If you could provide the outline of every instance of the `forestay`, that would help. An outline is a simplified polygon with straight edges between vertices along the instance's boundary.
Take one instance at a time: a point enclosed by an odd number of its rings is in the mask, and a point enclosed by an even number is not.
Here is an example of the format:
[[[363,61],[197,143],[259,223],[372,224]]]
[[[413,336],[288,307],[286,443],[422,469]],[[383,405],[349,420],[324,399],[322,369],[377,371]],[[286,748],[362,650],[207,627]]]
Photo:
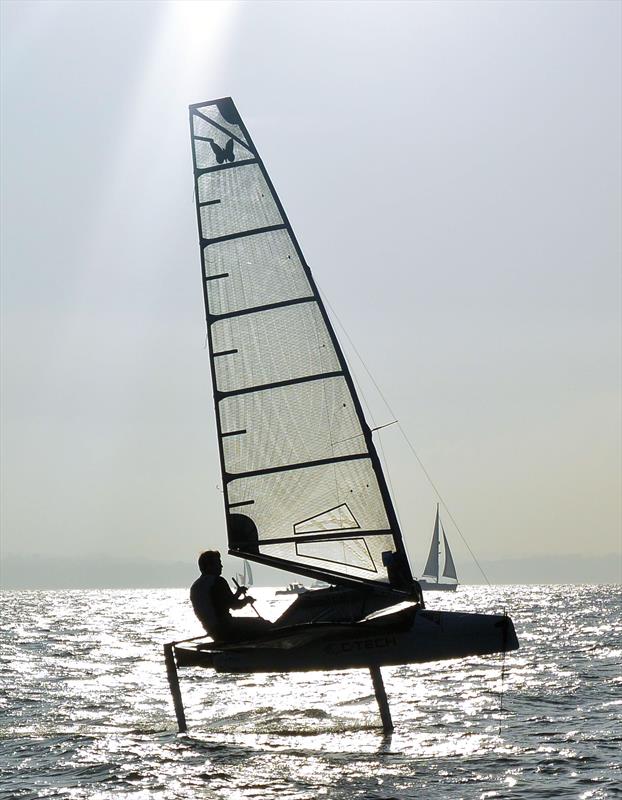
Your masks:
[[[310,272],[266,170],[230,98],[190,106],[197,212],[201,250],[207,324],[230,553],[335,583],[362,583],[406,588],[413,581],[380,463],[344,358]]]

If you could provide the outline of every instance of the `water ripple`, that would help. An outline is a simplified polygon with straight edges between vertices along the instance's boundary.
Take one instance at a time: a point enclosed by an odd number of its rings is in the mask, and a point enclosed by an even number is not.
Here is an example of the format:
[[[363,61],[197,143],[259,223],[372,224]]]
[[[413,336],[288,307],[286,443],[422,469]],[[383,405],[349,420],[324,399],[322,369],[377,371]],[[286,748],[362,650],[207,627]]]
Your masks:
[[[170,800],[185,798],[228,798],[366,800],[463,798],[525,800],[571,797],[593,800],[620,797],[622,615],[620,587],[462,587],[453,598],[429,595],[430,607],[496,612],[506,604],[515,621],[522,649],[506,656],[501,710],[501,658],[491,657],[383,669],[396,731],[384,737],[367,672],[250,675],[234,677],[196,669],[182,672],[182,689],[191,732],[177,736],[162,659],[162,642],[198,633],[184,590],[33,592],[4,592],[0,676],[0,798],[23,800],[38,798]],[[284,600],[275,600],[268,590],[257,590],[259,607],[274,618]]]

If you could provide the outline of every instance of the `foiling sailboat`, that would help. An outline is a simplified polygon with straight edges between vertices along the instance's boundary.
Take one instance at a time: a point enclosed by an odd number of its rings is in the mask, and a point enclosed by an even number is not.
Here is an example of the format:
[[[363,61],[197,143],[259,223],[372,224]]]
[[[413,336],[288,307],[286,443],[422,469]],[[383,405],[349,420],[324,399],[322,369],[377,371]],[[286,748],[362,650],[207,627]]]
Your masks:
[[[430,549],[422,577],[418,581],[423,590],[439,591],[455,591],[458,584],[458,580],[454,561],[439,514],[439,506],[437,503],[436,519]],[[445,558],[442,573],[440,567],[443,549]]]
[[[425,610],[422,595],[411,571],[401,531],[374,442],[345,359],[310,270],[261,158],[231,98],[191,105],[190,122],[203,287],[229,554],[331,585],[298,595],[265,637],[245,642],[214,642],[204,637],[165,645],[166,665],[180,730],[186,729],[177,669],[197,665],[231,673],[369,668],[385,731],[393,727],[379,667],[500,652],[519,647],[512,622],[507,616]]]

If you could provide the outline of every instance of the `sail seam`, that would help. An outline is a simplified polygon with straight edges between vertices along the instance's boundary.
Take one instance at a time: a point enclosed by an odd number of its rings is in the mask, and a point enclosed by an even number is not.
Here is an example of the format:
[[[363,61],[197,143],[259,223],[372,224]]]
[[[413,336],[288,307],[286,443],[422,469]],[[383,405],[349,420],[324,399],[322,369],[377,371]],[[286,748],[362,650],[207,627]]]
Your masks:
[[[371,531],[363,530],[357,530],[350,533],[346,531],[332,533],[299,535],[291,537],[287,537],[267,539],[259,539],[258,544],[268,545],[290,543],[309,543],[325,541],[347,541],[360,539],[369,536],[390,536],[394,533],[389,529]]]
[[[251,158],[229,163],[201,168],[195,168],[194,173],[196,178],[198,178],[205,174],[238,167],[250,165],[259,163],[257,158]]]
[[[363,453],[329,458],[283,465],[239,473],[225,473],[225,479],[227,482],[275,473],[290,471],[318,466],[322,466],[339,462],[344,462],[370,458],[369,453]]]
[[[222,391],[217,390],[215,393],[218,401],[230,397],[267,390],[314,381],[343,376],[343,372],[339,371],[330,372],[301,377],[270,383],[241,388],[236,390]]]
[[[253,314],[275,309],[306,303],[316,302],[316,298],[311,296],[297,298],[253,307],[245,309],[239,309],[235,311],[226,312],[218,314],[214,314],[210,313],[210,321],[214,321]]]
[[[201,237],[201,246],[206,247],[218,243],[230,241],[242,237],[282,230],[288,227],[284,224],[279,224],[277,225],[267,226],[249,230],[234,233],[212,238]]]

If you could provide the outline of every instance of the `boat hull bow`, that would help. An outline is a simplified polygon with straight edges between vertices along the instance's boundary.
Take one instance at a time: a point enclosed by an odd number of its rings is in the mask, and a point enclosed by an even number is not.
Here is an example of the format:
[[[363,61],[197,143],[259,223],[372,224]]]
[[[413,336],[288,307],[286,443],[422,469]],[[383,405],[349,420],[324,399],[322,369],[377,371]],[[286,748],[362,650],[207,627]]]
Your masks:
[[[279,638],[246,644],[213,653],[213,665],[219,672],[275,672],[351,669],[398,665],[493,654],[517,649],[519,645],[512,621],[508,616],[436,611],[408,609],[382,618],[350,626],[313,625],[293,627],[290,634],[287,630],[281,631]]]

